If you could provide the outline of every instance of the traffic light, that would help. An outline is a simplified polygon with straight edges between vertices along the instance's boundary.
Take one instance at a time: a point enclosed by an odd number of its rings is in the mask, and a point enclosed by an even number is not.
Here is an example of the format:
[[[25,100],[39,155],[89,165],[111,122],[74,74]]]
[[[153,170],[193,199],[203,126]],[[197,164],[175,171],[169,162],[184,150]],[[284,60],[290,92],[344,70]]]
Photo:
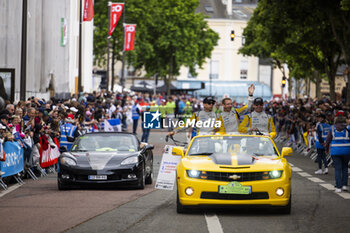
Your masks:
[[[284,88],[286,84],[286,78],[287,77],[283,76],[282,81],[282,88]]]
[[[235,35],[234,30],[231,30],[231,34],[230,35],[231,41],[234,41]]]

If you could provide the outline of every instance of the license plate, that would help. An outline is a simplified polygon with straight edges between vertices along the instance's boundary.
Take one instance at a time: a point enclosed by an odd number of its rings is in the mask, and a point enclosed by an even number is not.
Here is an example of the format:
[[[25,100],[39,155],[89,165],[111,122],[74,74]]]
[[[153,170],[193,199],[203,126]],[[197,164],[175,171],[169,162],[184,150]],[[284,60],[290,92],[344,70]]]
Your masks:
[[[88,178],[90,180],[107,180],[107,175],[89,175]]]
[[[231,182],[226,185],[220,185],[219,188],[219,193],[226,194],[251,194],[251,186],[243,186],[241,183],[234,181],[235,182]]]

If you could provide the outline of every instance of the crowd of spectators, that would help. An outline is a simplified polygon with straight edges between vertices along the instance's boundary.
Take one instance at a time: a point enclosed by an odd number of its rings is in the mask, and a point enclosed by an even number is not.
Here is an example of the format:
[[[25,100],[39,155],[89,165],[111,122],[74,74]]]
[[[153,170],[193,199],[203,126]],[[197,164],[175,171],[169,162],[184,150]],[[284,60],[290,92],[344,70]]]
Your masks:
[[[131,131],[131,127],[127,127],[134,122],[132,111],[133,106],[137,105],[139,109],[138,115],[147,110],[154,111],[159,110],[161,114],[161,118],[166,118],[172,115],[175,117],[179,116],[190,115],[194,112],[203,109],[203,105],[200,99],[185,95],[176,95],[168,96],[160,94],[155,95],[136,93],[115,93],[102,91],[91,93],[82,93],[78,96],[73,95],[70,99],[62,100],[51,98],[50,100],[40,99],[34,96],[29,98],[25,101],[20,101],[13,103],[0,99],[0,143],[16,140],[16,134],[30,147],[34,148],[39,146],[40,141],[49,137],[54,141],[60,141],[61,132],[60,128],[67,120],[77,127],[76,137],[85,131],[96,131],[103,130],[103,126],[102,122],[106,119],[116,118],[121,120],[123,131]],[[336,115],[340,110],[349,123],[350,115],[350,108],[341,102],[332,102],[326,98],[319,100],[306,97],[298,99],[280,100],[265,101],[265,111],[273,117],[278,135],[288,137],[290,146],[297,143],[306,143],[310,149],[313,144],[313,140],[315,136],[316,124],[320,119],[332,125]],[[213,111],[219,113],[223,110],[219,100],[217,101]],[[232,102],[234,107],[240,107],[241,103]],[[38,159],[39,155],[34,153],[33,157]],[[147,142],[149,134],[148,130],[147,135],[145,142]],[[137,134],[137,128],[132,131]]]
[[[161,118],[165,118],[172,113],[175,117],[183,114],[191,115],[192,113],[203,109],[203,104],[199,99],[184,95],[176,95],[168,97],[160,94],[154,95],[135,93],[134,95],[108,92],[96,92],[92,93],[85,93],[78,97],[73,95],[71,99],[65,100],[58,100],[54,98],[47,100],[31,97],[26,101],[20,101],[15,104],[9,102],[3,103],[3,109],[0,109],[0,129],[2,142],[9,140],[14,140],[14,133],[18,132],[22,138],[31,138],[33,145],[38,143],[41,134],[46,133],[51,137],[60,139],[60,127],[67,119],[72,120],[79,130],[82,131],[90,129],[101,130],[101,123],[104,119],[117,118],[121,120],[123,130],[126,131],[129,124],[133,123],[131,110],[134,103],[139,106],[140,112],[145,111],[147,106],[150,111],[158,110],[162,113]],[[290,139],[290,143],[295,143],[304,140],[303,136],[306,131],[312,136],[319,116],[323,116],[328,123],[333,124],[334,117],[339,110],[343,110],[345,118],[350,119],[350,109],[341,102],[332,103],[329,99],[317,100],[309,98],[303,98],[295,100],[274,100],[265,102],[265,111],[274,117],[277,132],[286,135]],[[213,110],[219,114],[222,110],[219,100]],[[240,103],[233,102],[234,107],[240,107]]]

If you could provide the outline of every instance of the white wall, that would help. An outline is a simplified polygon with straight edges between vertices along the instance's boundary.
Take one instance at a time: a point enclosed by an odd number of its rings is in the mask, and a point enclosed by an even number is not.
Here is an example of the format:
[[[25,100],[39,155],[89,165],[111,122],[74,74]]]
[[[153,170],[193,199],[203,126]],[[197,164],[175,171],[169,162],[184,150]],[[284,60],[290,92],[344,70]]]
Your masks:
[[[54,78],[55,93],[75,92],[75,79],[78,75],[78,45],[79,23],[79,0],[61,0],[57,1],[43,0],[28,0],[27,29],[27,50],[26,95],[28,97],[34,95],[40,97],[50,98],[47,90],[51,77]],[[22,20],[22,0],[0,0],[0,51],[3,53],[0,57],[0,68],[14,68],[16,77],[15,84],[15,99],[19,100],[20,83]],[[82,32],[84,33],[82,43],[83,58],[82,63],[82,84],[87,91],[91,91],[92,83],[92,60],[93,26],[93,22],[84,22]],[[65,46],[61,46],[61,18],[65,18],[67,25],[68,32],[67,37],[67,42]]]
[[[22,6],[22,0],[14,0],[10,1],[6,0],[0,0],[0,49],[1,53],[0,60],[0,68],[8,68],[15,69],[15,98],[19,99],[20,85],[20,77],[21,43],[21,30],[22,22],[21,18]]]

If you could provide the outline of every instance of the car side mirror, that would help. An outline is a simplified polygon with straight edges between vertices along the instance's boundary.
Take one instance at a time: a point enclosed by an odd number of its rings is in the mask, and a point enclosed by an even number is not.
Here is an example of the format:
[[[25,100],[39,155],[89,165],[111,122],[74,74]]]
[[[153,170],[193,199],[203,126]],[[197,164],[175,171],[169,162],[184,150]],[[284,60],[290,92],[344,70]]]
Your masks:
[[[59,152],[62,153],[67,152],[68,151],[66,146],[60,146],[59,148]]]
[[[173,147],[172,150],[172,155],[176,156],[180,156],[183,157],[184,156],[184,152],[182,147]]]
[[[290,147],[283,147],[282,150],[281,154],[282,158],[286,157],[287,156],[291,156],[293,152],[293,149]]]
[[[141,144],[140,142],[140,148],[141,150],[145,150],[154,149],[154,146],[150,144],[142,142]]]
[[[144,142],[140,143],[140,149],[144,149],[146,147],[147,143],[142,143]]]

